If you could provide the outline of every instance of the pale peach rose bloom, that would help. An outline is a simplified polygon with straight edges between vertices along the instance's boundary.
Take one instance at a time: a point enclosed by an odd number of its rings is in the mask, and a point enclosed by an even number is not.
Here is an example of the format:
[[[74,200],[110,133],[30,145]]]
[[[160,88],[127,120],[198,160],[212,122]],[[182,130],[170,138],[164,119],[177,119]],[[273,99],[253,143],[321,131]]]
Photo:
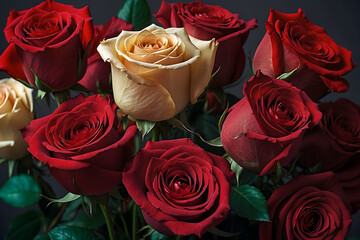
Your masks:
[[[153,24],[149,26],[141,31],[124,31],[117,37],[106,40],[100,43],[97,49],[104,61],[110,62],[111,66],[114,98],[116,103],[123,113],[140,120],[158,121],[170,119],[181,111],[190,103],[195,103],[210,81],[212,68],[214,63],[215,55],[218,44],[215,40],[205,41],[199,40],[188,36],[184,28],[172,28],[164,29]]]
[[[25,126],[29,125],[30,121],[34,119],[33,108],[32,89],[28,88],[12,78],[8,78],[0,80],[0,158],[11,160],[22,158],[27,154],[27,145],[23,138],[19,129]]]

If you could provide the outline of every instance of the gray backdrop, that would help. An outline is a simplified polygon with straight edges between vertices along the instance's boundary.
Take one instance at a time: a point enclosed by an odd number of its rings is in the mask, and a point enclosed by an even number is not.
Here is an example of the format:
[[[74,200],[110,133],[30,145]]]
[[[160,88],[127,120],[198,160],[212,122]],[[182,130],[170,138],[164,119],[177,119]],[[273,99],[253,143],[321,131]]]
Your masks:
[[[254,18],[258,20],[259,27],[255,30],[251,31],[248,39],[244,47],[246,53],[254,53],[265,32],[264,26],[268,16],[270,8],[283,12],[290,13],[297,12],[297,8],[302,8],[309,19],[314,23],[325,28],[329,36],[333,38],[336,43],[352,51],[353,53],[353,60],[356,64],[360,64],[360,1],[356,0],[304,0],[300,1],[280,0],[249,0],[245,1],[225,0],[220,1],[212,0],[203,0],[204,3],[216,5],[220,5],[225,8],[234,13],[238,13],[242,19],[247,20]],[[94,24],[104,24],[119,10],[125,1],[122,0],[59,0],[58,1],[65,4],[71,4],[79,8],[88,5],[94,20]],[[339,94],[333,93],[327,96],[324,100],[330,100],[342,97],[350,99],[360,105],[360,71],[358,66],[353,71],[344,77],[350,82],[350,89],[345,93]],[[9,12],[11,9],[22,10],[27,9],[42,2],[41,0],[0,0],[0,29],[4,29]],[[25,210],[11,207],[5,204],[0,199],[0,240],[4,236],[8,223],[20,212]],[[239,96],[242,96],[242,83],[225,89],[227,91]],[[352,232],[360,235],[360,213],[353,220]],[[0,165],[0,185],[6,180],[7,174],[7,163]],[[160,7],[161,0],[148,0],[149,5],[154,15]],[[42,116],[51,112],[46,106],[41,105],[36,108],[37,116]],[[3,32],[0,35],[0,52],[1,54],[7,45]],[[52,182],[59,191],[59,196],[65,192],[56,182]],[[0,73],[0,78],[6,77],[6,73]],[[248,63],[245,72],[249,71]],[[178,2],[172,0],[167,2]]]

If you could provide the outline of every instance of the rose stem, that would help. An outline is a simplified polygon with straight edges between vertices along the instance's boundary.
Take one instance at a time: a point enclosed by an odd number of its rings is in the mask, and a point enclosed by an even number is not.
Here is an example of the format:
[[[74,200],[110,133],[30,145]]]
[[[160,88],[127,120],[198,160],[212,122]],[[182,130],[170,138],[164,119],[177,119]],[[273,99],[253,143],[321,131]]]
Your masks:
[[[124,233],[125,233],[127,239],[131,239],[130,237],[130,233],[129,235],[127,224],[123,215],[123,207],[122,209],[121,204],[119,204],[120,210],[120,218],[124,229]]]
[[[107,208],[107,207],[100,203],[99,204],[105,219],[107,227],[110,240],[114,240],[115,239],[114,234],[114,230],[112,220],[109,212]]]
[[[47,233],[53,228],[54,228],[62,216],[65,210],[69,203],[70,202],[66,202],[62,204],[61,208],[55,217],[52,221],[49,226],[46,230],[45,233]]]
[[[133,206],[132,219],[132,238],[133,240],[137,240],[137,206],[135,202],[134,202]]]

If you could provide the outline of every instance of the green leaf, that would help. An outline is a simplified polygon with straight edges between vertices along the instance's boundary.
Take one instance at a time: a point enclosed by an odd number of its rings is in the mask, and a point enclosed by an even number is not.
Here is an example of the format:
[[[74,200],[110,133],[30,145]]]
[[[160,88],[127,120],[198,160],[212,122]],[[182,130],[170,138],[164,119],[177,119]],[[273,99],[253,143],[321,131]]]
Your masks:
[[[118,15],[119,18],[133,25],[134,30],[141,30],[151,24],[151,13],[148,5],[146,1],[147,0],[126,0],[122,8],[119,10]]]
[[[41,197],[41,188],[39,184],[29,175],[21,174],[22,175],[15,176],[7,180],[4,184],[0,189],[0,198],[6,203],[12,206],[17,207],[26,207],[31,205],[39,201]]]
[[[7,161],[6,159],[0,159],[0,164],[1,164]]]
[[[153,122],[144,120],[136,120],[136,124],[138,128],[141,132],[142,134],[142,138],[144,138],[144,136],[150,132],[154,127],[156,123],[157,122]]]
[[[286,80],[290,77],[299,69],[300,65],[299,63],[299,66],[291,71],[286,73],[284,73],[277,77],[277,79]]]
[[[154,230],[151,235],[151,240],[163,240],[167,238],[167,236],[160,233]]]
[[[4,240],[10,240],[15,239],[13,240],[24,239],[31,239],[38,234],[39,230],[40,230],[41,224],[44,218],[42,213],[36,210],[32,210],[16,217],[10,224],[8,228],[7,234],[5,236]]]
[[[266,201],[262,193],[255,187],[248,185],[240,185],[242,186],[232,188],[230,199],[230,205],[231,209],[235,211],[236,214],[242,217],[253,220],[262,221],[270,221]]]
[[[50,236],[49,238],[48,234],[42,234],[38,235],[34,238],[31,240],[50,240]]]
[[[68,193],[63,197],[59,199],[55,199],[47,197],[43,195],[42,196],[50,201],[50,203],[48,204],[55,203],[64,203],[71,202],[75,200],[76,200],[82,196],[80,195],[74,194],[70,192]]]
[[[66,239],[83,240],[99,240],[101,239],[92,232],[94,231],[88,230],[89,229],[73,226],[58,226],[50,231],[48,234],[51,240],[62,240]]]

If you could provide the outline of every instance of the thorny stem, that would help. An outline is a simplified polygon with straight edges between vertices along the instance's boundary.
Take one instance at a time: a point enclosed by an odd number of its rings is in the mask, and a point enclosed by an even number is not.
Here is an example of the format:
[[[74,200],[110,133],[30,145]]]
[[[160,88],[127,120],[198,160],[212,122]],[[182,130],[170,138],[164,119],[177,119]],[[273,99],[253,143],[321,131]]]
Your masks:
[[[65,210],[69,203],[67,202],[62,204],[61,208],[56,216],[52,221],[49,226],[46,230],[45,233],[48,233],[51,229],[55,227],[61,218]]]
[[[99,204],[101,209],[106,222],[107,227],[110,240],[115,240],[113,224],[110,214],[107,208],[107,207],[100,203]]]

